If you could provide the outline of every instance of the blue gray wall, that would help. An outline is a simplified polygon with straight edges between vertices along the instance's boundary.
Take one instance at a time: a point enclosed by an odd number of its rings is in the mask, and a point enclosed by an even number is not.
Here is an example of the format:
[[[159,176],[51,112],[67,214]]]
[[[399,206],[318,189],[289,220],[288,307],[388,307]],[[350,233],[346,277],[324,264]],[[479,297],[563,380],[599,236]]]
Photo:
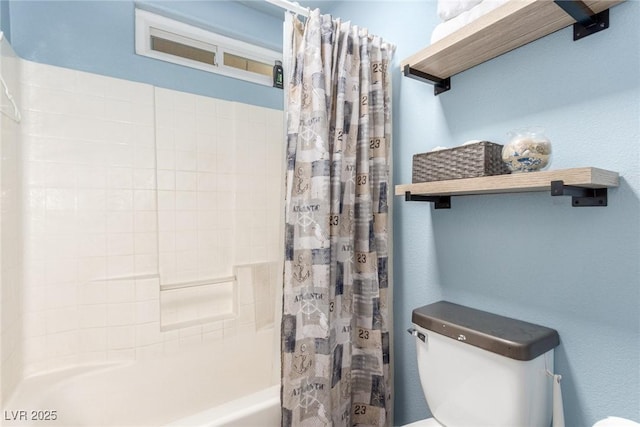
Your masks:
[[[28,60],[151,84],[156,86],[272,108],[283,108],[283,94],[282,90],[248,82],[141,56],[135,54],[134,22],[134,11],[136,6],[213,31],[278,51],[282,49],[282,19],[262,13],[235,2],[223,1],[135,1],[128,0],[104,1],[11,1],[2,0],[3,6],[0,10],[0,22],[7,33],[14,49],[19,56]]]
[[[10,33],[11,29],[10,22],[10,3],[4,0],[0,0],[0,28],[10,42]]]
[[[443,299],[557,328],[563,341],[556,351],[556,371],[562,374],[567,426],[588,426],[602,417],[614,415],[640,420],[640,48],[640,3],[629,1],[611,10],[611,29],[574,43],[568,28],[453,77],[453,90],[434,98],[431,86],[399,76],[399,61],[427,45],[432,28],[436,25],[435,1],[362,1],[333,3],[325,9],[381,35],[398,45],[394,70],[394,179],[397,184],[411,181],[411,156],[439,145],[454,146],[473,138],[505,143],[508,130],[531,125],[543,125],[554,146],[552,168],[594,166],[621,172],[621,186],[610,191],[609,208],[570,208],[568,199],[541,194],[454,197],[452,210],[433,211],[429,205],[396,200],[394,228],[395,272],[395,398],[396,426],[427,416],[428,412],[418,380],[414,343],[405,332],[412,308]],[[9,12],[11,41],[18,54],[30,60],[134,80],[180,90],[281,109],[283,92],[134,55],[133,50],[133,3],[129,1],[61,2],[14,1],[0,10],[3,29],[7,29]],[[279,50],[282,21],[230,2],[144,2],[144,6],[230,34],[235,31]]]
[[[451,91],[434,98],[432,86],[399,76],[399,67],[395,67],[394,98],[395,183],[411,182],[411,155],[439,146],[454,146],[473,138],[505,143],[510,129],[534,125],[544,126],[554,146],[552,169],[594,166],[621,172],[621,186],[610,191],[608,208],[572,208],[567,198],[551,198],[547,193],[454,197],[452,209],[434,211],[428,204],[404,202],[398,197],[394,206],[395,413],[397,426],[429,415],[418,381],[414,342],[406,332],[412,308],[443,299],[557,328],[562,341],[555,354],[556,371],[561,374],[567,426],[588,426],[610,414],[640,420],[640,2],[627,2],[611,9],[611,29],[573,43],[571,29],[566,29],[453,77]],[[435,2],[369,2],[365,8],[358,2],[347,2],[332,11],[397,43],[396,63],[427,45],[431,29],[436,25]]]

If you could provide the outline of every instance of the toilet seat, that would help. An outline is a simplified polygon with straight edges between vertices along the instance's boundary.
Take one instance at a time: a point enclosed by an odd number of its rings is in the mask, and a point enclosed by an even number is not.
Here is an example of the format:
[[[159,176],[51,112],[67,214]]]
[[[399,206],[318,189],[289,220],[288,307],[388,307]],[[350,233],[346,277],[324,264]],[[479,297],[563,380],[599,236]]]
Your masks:
[[[429,418],[427,419],[420,420],[403,426],[401,427],[442,427],[442,425],[441,424],[437,422],[435,418]]]
[[[607,417],[607,418],[599,421],[594,424],[593,427],[635,427],[640,426],[640,424],[630,420],[622,418],[616,417]]]

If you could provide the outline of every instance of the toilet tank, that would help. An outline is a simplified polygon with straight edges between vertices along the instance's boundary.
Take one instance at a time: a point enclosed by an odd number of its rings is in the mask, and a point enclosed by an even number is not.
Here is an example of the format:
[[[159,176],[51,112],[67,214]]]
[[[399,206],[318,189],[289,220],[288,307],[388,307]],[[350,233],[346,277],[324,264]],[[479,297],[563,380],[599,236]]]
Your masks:
[[[419,373],[422,387],[430,410],[439,423],[448,427],[488,426],[499,427],[549,427],[552,413],[552,390],[553,350],[559,343],[558,333],[553,329],[443,301],[412,310],[412,321],[416,338]]]

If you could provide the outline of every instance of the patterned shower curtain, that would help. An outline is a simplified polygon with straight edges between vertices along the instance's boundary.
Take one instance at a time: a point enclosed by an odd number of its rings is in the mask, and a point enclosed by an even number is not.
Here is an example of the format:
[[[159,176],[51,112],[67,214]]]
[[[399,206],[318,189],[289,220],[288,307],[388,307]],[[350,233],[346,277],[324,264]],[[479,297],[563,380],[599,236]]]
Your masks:
[[[296,18],[288,19],[285,33],[291,48],[288,71],[287,140],[287,171],[284,299],[282,325],[282,426],[390,426],[391,384],[389,374],[390,349],[389,332],[389,261],[388,256],[390,145],[391,139],[391,76],[388,69],[395,47],[362,29],[321,14],[315,9],[305,23]]]

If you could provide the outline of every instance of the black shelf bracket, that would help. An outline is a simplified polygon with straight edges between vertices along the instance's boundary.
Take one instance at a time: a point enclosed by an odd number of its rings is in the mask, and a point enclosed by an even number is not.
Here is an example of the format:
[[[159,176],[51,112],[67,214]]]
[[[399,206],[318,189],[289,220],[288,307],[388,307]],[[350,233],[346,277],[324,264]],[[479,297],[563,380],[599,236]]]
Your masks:
[[[608,198],[608,188],[588,188],[565,185],[563,181],[560,180],[551,182],[551,196],[572,196],[572,207],[603,207],[607,206]]]
[[[451,196],[432,196],[416,195],[412,194],[408,190],[405,194],[405,201],[412,201],[429,202],[434,203],[434,209],[451,209]]]
[[[555,0],[553,1],[577,22],[573,26],[573,40],[576,41],[605,29],[609,28],[609,11],[608,9],[596,14],[581,0]]]
[[[448,91],[451,87],[450,78],[443,79],[429,74],[415,69],[410,67],[410,65],[406,64],[403,69],[403,73],[405,77],[409,77],[420,81],[429,83],[434,85],[434,95],[438,95],[441,93]]]

